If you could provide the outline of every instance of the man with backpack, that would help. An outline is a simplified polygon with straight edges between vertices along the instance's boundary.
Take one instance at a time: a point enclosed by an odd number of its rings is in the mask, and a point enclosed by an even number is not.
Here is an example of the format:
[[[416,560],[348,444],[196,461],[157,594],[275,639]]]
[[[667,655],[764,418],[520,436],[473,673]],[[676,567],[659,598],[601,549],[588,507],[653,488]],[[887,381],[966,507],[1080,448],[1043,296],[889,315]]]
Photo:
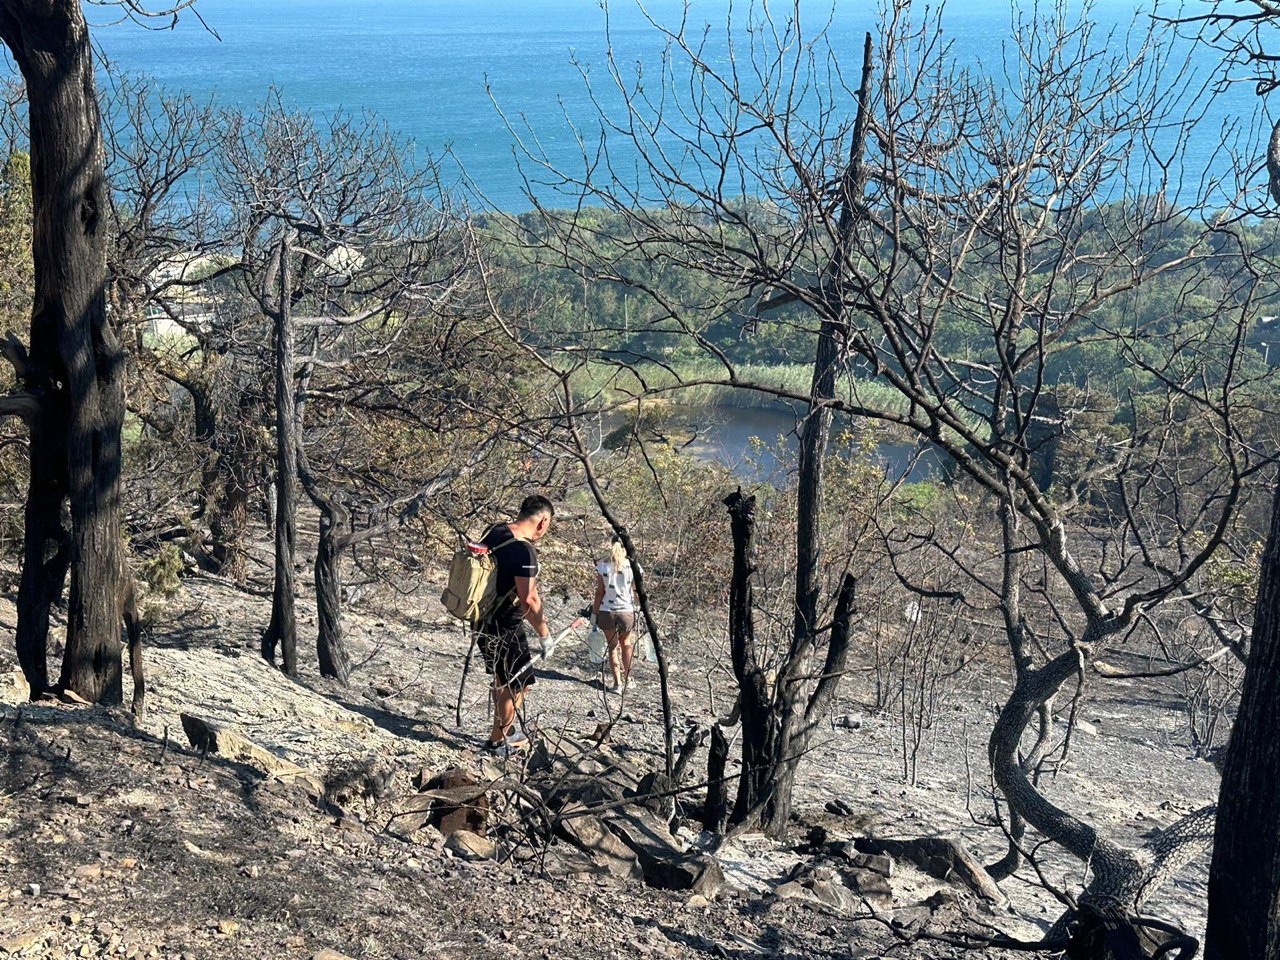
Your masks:
[[[494,719],[486,750],[501,753],[520,746],[525,736],[511,733],[526,690],[534,682],[527,624],[532,627],[546,648],[549,632],[537,583],[539,567],[535,543],[548,533],[555,512],[553,504],[541,495],[526,496],[514,521],[493,526],[480,541],[459,552],[450,571],[450,584],[442,599],[448,611],[472,624],[487,673],[493,676]]]

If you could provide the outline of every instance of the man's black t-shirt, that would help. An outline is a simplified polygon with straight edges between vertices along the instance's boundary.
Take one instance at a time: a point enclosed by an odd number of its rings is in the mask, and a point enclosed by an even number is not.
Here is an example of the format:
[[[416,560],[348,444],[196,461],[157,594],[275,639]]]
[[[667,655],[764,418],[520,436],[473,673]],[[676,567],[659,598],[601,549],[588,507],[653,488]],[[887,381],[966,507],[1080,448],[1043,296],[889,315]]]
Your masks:
[[[500,632],[509,632],[518,628],[523,619],[523,612],[515,593],[515,582],[517,577],[535,578],[538,574],[539,566],[536,551],[532,543],[515,539],[506,523],[493,526],[480,541],[492,551],[496,566],[496,593],[500,601],[491,626]]]

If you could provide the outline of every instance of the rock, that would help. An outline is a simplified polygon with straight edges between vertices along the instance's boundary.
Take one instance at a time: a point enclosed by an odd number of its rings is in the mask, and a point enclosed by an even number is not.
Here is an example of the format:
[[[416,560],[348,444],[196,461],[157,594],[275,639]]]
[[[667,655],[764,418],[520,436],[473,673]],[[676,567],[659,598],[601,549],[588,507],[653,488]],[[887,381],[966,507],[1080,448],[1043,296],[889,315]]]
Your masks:
[[[669,796],[663,796],[675,789],[672,781],[664,772],[655,770],[644,775],[639,782],[636,792],[636,796],[645,807],[657,813],[661,813],[665,805],[670,802]]]
[[[689,890],[712,898],[724,886],[724,875],[718,863],[706,855],[686,853],[660,820],[645,809],[612,811],[603,819],[606,827],[635,853],[646,883],[659,889],[678,891]]]
[[[869,854],[860,852],[852,842],[844,846],[841,852],[842,856],[848,861],[850,867],[859,870],[867,870],[887,878],[892,878],[894,862],[890,856],[882,854]]]
[[[239,930],[240,925],[237,921],[226,919],[217,921],[216,926],[217,932],[225,936],[232,936]]]
[[[497,851],[496,846],[492,841],[466,830],[459,830],[451,833],[446,839],[444,849],[461,859],[472,861],[491,859],[495,856]]]
[[[1008,906],[1008,901],[994,880],[977,859],[957,839],[942,837],[924,837],[906,840],[884,840],[873,838],[859,838],[853,842],[854,849],[859,852],[874,854],[886,854],[909,861],[937,879],[961,883],[984,899],[1001,907]]]
[[[555,825],[560,835],[599,863],[605,872],[621,877],[638,878],[643,875],[636,853],[616,835],[608,829],[599,817],[581,812],[583,808],[578,803],[565,806]]]
[[[5,698],[20,703],[30,699],[30,688],[20,668],[16,668],[0,675],[0,691],[4,694]]]
[[[488,790],[478,785],[474,777],[460,767],[454,767],[422,780],[422,772],[418,776],[421,792],[414,800],[426,801],[427,813],[425,821],[447,835],[456,831],[465,830],[482,837],[486,835],[489,806]]]
[[[11,955],[19,954],[35,946],[43,938],[43,934],[39,932],[30,932],[0,941],[0,952]]]
[[[808,888],[796,881],[788,881],[775,888],[774,895],[780,899],[790,899],[811,900],[815,899]]]
[[[77,879],[81,880],[90,879],[96,879],[101,877],[103,873],[103,868],[101,864],[90,864],[81,866],[75,868],[72,875]]]
[[[310,960],[352,960],[352,958],[335,950],[325,948],[313,954]]]
[[[37,883],[29,883],[25,889],[25,893],[29,896],[34,897],[40,896],[41,892],[41,886]]]
[[[791,879],[773,892],[779,897],[805,900],[847,915],[865,913],[868,906],[883,914],[890,909],[892,903],[889,879],[871,871],[839,870],[829,866],[800,863],[791,872]]]
[[[180,717],[184,731],[193,748],[205,753],[214,753],[234,762],[240,762],[254,767],[273,780],[299,787],[312,799],[319,800],[325,795],[324,783],[320,777],[256,744],[233,729],[183,712]]]
[[[812,895],[819,901],[843,913],[854,914],[863,906],[862,899],[849,889],[838,881],[815,877],[807,886]]]

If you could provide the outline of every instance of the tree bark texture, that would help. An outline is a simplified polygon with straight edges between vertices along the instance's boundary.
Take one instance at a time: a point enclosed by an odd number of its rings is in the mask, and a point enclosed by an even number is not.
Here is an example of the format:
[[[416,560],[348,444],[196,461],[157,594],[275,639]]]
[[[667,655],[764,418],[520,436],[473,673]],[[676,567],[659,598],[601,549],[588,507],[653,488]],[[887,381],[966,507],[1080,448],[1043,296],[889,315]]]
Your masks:
[[[35,696],[47,687],[46,655],[50,607],[60,597],[65,571],[70,571],[67,638],[60,684],[91,701],[119,702],[122,698],[123,607],[126,578],[120,522],[121,435],[125,409],[123,391],[124,357],[106,314],[106,214],[108,191],[104,173],[104,150],[88,28],[78,0],[8,0],[0,5],[0,34],[23,75],[28,95],[32,172],[35,291],[27,385],[38,393],[41,408],[32,422],[31,479],[25,513],[24,569],[20,588],[17,641],[21,662]]]
[[[1208,889],[1208,918],[1205,960],[1232,960],[1246,956],[1255,960],[1280,960],[1280,486],[1278,482],[1268,542],[1263,560],[1249,658],[1245,672],[1239,708],[1224,760]]]
[[[279,255],[280,298],[275,318],[276,481],[274,580],[271,620],[262,638],[261,651],[264,658],[274,664],[277,647],[281,655],[281,669],[289,676],[297,676],[297,633],[295,603],[296,493],[298,479],[297,458],[297,427],[294,350],[290,296],[290,262],[287,239],[281,239]]]

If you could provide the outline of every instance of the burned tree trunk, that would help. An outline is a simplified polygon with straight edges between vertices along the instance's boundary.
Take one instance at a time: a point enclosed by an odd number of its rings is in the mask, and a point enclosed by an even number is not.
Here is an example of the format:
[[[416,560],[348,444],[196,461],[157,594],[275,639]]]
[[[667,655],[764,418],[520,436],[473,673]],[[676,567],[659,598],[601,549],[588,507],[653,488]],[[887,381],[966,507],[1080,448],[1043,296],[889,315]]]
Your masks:
[[[0,34],[23,75],[28,95],[32,172],[35,297],[26,385],[38,387],[39,412],[32,418],[31,479],[25,513],[24,569],[19,601],[18,649],[34,696],[47,687],[46,651],[50,606],[59,598],[66,570],[70,570],[67,639],[60,684],[93,701],[119,702],[122,698],[122,636],[125,569],[119,511],[124,366],[122,353],[106,313],[106,211],[108,200],[101,127],[89,33],[79,2],[71,0],[15,1],[0,6]],[[62,510],[69,501],[69,531]]]
[[[738,683],[742,730],[742,770],[729,823],[734,828],[756,823],[768,836],[781,836],[789,821],[795,776],[821,714],[827,709],[846,664],[852,626],[855,579],[846,573],[840,588],[823,667],[810,693],[801,681],[807,679],[795,672],[796,658],[791,658],[772,678],[763,666],[755,631],[753,601],[755,499],[737,491],[725,499],[730,514],[733,543],[733,559],[729,603],[730,659]]]
[[[1280,959],[1280,792],[1275,788],[1280,779],[1280,487],[1278,483],[1267,548],[1263,559],[1251,645],[1238,712],[1224,760],[1208,892],[1206,960],[1246,957],[1268,960]]]
[[[711,729],[707,771],[707,791],[702,816],[703,829],[716,833],[723,831],[729,816],[728,783],[725,777],[729,750],[729,743],[720,724],[716,722]]]
[[[297,455],[298,450],[295,369],[292,320],[289,245],[286,237],[280,241],[278,269],[280,296],[275,315],[276,482],[274,586],[271,619],[261,641],[261,652],[265,659],[274,664],[277,646],[281,651],[282,671],[291,676],[297,675],[295,585]]]
[[[335,501],[325,501],[317,504],[321,511],[318,548],[314,568],[318,623],[317,644],[318,663],[321,675],[347,684],[350,676],[351,664],[344,637],[341,608],[341,560],[350,540],[348,533],[350,522],[348,511]]]
[[[315,476],[302,441],[302,431],[299,423],[297,455],[298,471],[303,488],[320,513],[318,544],[314,567],[314,582],[316,594],[318,623],[317,642],[318,665],[321,675],[345,683],[350,680],[351,660],[345,643],[341,605],[341,565],[345,554],[354,541],[350,512],[334,494],[326,495]]]
[[[212,502],[208,523],[211,541],[209,554],[213,572],[228,577],[239,585],[247,581],[247,556],[245,544],[249,524],[250,496],[260,452],[253,438],[262,419],[263,404],[256,387],[243,387],[231,410],[231,423],[222,423],[213,451],[215,471],[213,486],[206,494]]]

